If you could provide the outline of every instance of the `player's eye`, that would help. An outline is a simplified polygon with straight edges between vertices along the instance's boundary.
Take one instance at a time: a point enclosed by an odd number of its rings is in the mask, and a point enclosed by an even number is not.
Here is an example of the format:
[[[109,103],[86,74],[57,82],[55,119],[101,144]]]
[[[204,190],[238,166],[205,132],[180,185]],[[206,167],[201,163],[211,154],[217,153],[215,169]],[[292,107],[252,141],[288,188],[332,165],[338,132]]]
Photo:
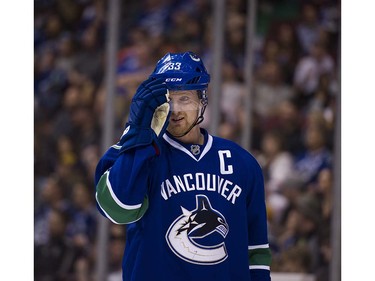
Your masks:
[[[183,103],[186,103],[190,101],[190,97],[186,96],[181,96],[183,97],[180,97],[179,101]]]

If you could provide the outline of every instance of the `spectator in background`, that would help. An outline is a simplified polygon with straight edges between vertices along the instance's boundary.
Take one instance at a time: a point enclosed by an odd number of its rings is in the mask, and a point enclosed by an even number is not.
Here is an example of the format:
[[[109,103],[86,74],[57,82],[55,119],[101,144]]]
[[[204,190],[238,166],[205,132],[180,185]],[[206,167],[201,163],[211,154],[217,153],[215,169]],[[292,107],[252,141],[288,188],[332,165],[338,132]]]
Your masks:
[[[70,84],[64,92],[63,94],[62,105],[59,111],[58,111],[53,119],[48,121],[52,123],[52,130],[51,134],[54,140],[60,136],[66,135],[67,136],[73,136],[73,127],[72,120],[75,109],[79,106],[80,102],[80,90],[79,86]]]
[[[57,42],[56,50],[57,52],[56,64],[56,68],[60,69],[66,73],[69,73],[73,68],[75,61],[74,57],[76,50],[76,43],[73,38],[73,37],[70,33],[66,32],[62,34]]]
[[[90,254],[91,252],[90,246],[95,242],[97,222],[96,221],[96,211],[90,191],[88,186],[83,182],[78,182],[73,185],[72,191],[72,195],[71,197],[73,202],[71,210],[71,219],[70,223],[68,227],[69,235],[76,247],[82,249],[83,252]]]
[[[74,264],[79,255],[78,251],[65,235],[66,233],[66,229],[69,219],[66,213],[57,209],[52,209],[48,216],[48,227],[49,233],[48,240],[45,244],[36,246],[34,250],[35,259],[34,268],[34,274],[35,280],[42,281],[51,281],[49,280],[59,281],[74,280]]]
[[[55,140],[51,138],[53,130],[52,122],[43,118],[40,119],[35,116],[36,121],[34,128],[34,173],[39,176],[36,177],[36,181],[43,180],[50,175],[55,172],[56,162],[56,144]],[[34,199],[38,200],[38,196]]]
[[[286,231],[280,236],[279,245],[282,252],[297,246],[302,245],[307,248],[311,262],[308,267],[306,273],[313,273],[318,267],[320,262],[319,235],[322,221],[321,214],[321,209],[319,200],[314,194],[302,194],[297,197],[296,204],[291,212],[289,212],[287,220],[288,220]]]
[[[73,131],[75,136],[75,140],[79,151],[83,150],[87,146],[96,143],[99,138],[99,129],[97,124],[96,119],[92,112],[91,107],[85,106],[78,106],[74,111],[72,117]]]
[[[298,198],[306,192],[306,187],[301,179],[297,175],[293,174],[287,178],[280,184],[279,191],[274,195],[280,195],[272,197],[272,201],[267,199],[273,203],[269,207],[270,232],[273,239],[274,252],[279,252],[290,246],[288,239],[296,230],[296,226]]]
[[[298,62],[295,70],[294,77],[294,86],[297,90],[300,96],[302,106],[306,106],[307,103],[310,99],[312,94],[318,89],[320,78],[323,75],[328,75],[331,80],[334,76],[335,67],[334,62],[332,58],[327,52],[325,46],[318,42],[315,42],[311,47],[310,51],[307,56],[302,57]]]
[[[51,42],[50,44],[44,44],[44,46],[40,48],[36,55],[35,66],[34,91],[35,105],[37,109],[36,114],[36,118],[46,120],[53,117],[60,107],[64,91],[67,85],[67,77],[65,72],[56,68],[56,51],[54,46]]]
[[[282,102],[286,100],[291,99],[294,95],[293,89],[288,85],[284,82],[281,71],[280,66],[277,62],[271,61],[262,65],[259,71],[259,79],[255,81],[254,96],[254,106],[255,113],[260,119],[263,124],[267,118],[274,115],[277,110],[278,105]]]
[[[263,136],[262,143],[262,149],[259,160],[262,166],[265,179],[266,190],[271,193],[279,191],[281,183],[291,176],[293,169],[293,160],[292,156],[289,152],[284,149],[284,143],[285,141],[281,132],[275,130],[266,132]]]
[[[49,217],[52,210],[60,210],[65,212],[69,210],[70,204],[66,197],[66,195],[60,182],[58,178],[54,175],[50,175],[44,182],[41,186],[41,190],[35,194],[40,198],[40,203],[38,204],[34,214],[34,242],[36,245],[45,244],[48,242],[49,232]]]
[[[175,9],[171,15],[171,23],[169,26],[170,30],[168,30],[169,36],[169,40],[177,45],[179,49],[188,49],[193,51],[197,53],[201,51],[201,37],[203,25],[203,19],[199,18],[200,14],[197,14],[196,11],[189,9],[188,5],[181,5]]]
[[[94,273],[94,268],[92,260],[94,260],[94,257],[88,258],[83,256],[79,256],[81,257],[78,257],[74,265],[74,269],[75,273],[74,275],[75,281],[90,281],[95,280]]]
[[[76,165],[78,161],[76,153],[74,150],[74,146],[72,140],[67,136],[63,135],[57,139],[57,143],[58,161],[59,162],[65,165],[72,166]]]
[[[144,28],[138,27],[133,27],[130,32],[128,41],[126,45],[120,49],[118,59],[119,59],[118,64],[117,71],[121,79],[126,79],[130,82],[134,80],[134,76],[140,73],[142,74],[142,77],[152,68],[151,63],[153,56],[154,50],[152,42],[149,31],[145,30]]]
[[[245,86],[242,81],[241,76],[237,67],[234,62],[229,59],[226,59],[223,61],[222,76],[223,81],[221,89],[222,89],[220,100],[220,121],[218,129],[218,134],[220,137],[228,139],[239,142],[240,140],[240,134],[242,122],[243,107],[243,103],[245,92]],[[209,122],[210,121],[206,120],[201,124],[208,126]]]
[[[256,63],[255,76],[257,80],[262,80],[261,73],[261,67],[265,64],[270,62],[270,63],[274,62],[279,63],[278,61],[279,49],[279,44],[276,39],[272,36],[269,38],[267,38],[259,51],[258,56]]]
[[[284,74],[284,82],[292,86],[293,80],[294,70],[298,60],[301,51],[300,47],[295,30],[294,25],[286,22],[283,22],[277,26],[277,31],[276,39],[278,43],[279,49],[277,57],[277,60],[281,67],[282,71]]]
[[[301,155],[296,158],[294,165],[294,171],[300,175],[303,179],[305,183],[311,186],[312,183],[316,182],[318,175],[320,171],[326,168],[330,168],[332,164],[332,154],[327,146],[326,133],[324,129],[320,127],[311,125],[306,128],[304,140],[305,146],[305,150]]]
[[[318,176],[317,185],[315,189],[321,201],[322,207],[322,217],[326,225],[329,225],[331,221],[332,216],[333,204],[333,179],[332,170],[327,168],[320,171]]]
[[[302,129],[305,129],[309,127],[315,127],[319,130],[321,131],[325,138],[325,143],[328,150],[332,151],[334,135],[334,132],[332,124],[328,118],[326,118],[326,116],[323,110],[312,110],[305,113],[304,128]]]
[[[281,185],[292,176],[293,168],[293,158],[291,154],[284,149],[284,140],[282,134],[277,131],[268,131],[263,136],[261,143],[262,150],[258,156],[259,161],[263,171],[265,184],[267,208],[269,215],[269,219],[271,223],[279,224],[282,218],[282,215],[287,205],[287,200],[280,193]]]
[[[228,58],[236,64],[242,79],[244,79],[244,72],[243,74],[245,63],[245,46],[246,24],[246,17],[244,13],[238,10],[234,10],[234,8],[230,9],[232,10],[227,11],[228,15],[226,18],[225,29],[226,42],[225,47],[226,50],[225,53]]]
[[[303,3],[301,7],[301,18],[296,26],[297,37],[300,44],[302,48],[303,54],[308,54],[311,52],[311,48],[317,41],[321,27],[318,16],[317,8],[314,4],[310,3]]]
[[[57,39],[62,32],[63,28],[63,23],[61,17],[58,13],[53,12],[53,13],[48,14],[48,15],[45,22],[44,29],[44,34],[47,41],[51,41],[51,42]]]
[[[221,121],[218,128],[218,136],[229,139],[233,141],[239,142],[240,140],[240,133],[241,129],[238,123],[236,124],[232,124],[228,121],[226,121],[222,118],[224,118],[223,114],[221,117]]]
[[[137,20],[138,25],[145,29],[150,31],[150,37],[156,37],[160,35],[166,31],[166,27],[169,20],[169,15],[171,15],[170,10],[171,9],[169,1],[161,0],[162,1],[156,0],[147,0],[141,2],[141,12]]]
[[[239,115],[238,110],[243,103],[245,92],[245,86],[241,79],[239,74],[238,69],[232,61],[228,60],[224,60],[222,71],[222,78],[223,80],[221,97],[220,102],[220,108],[223,114],[223,118],[225,122],[229,122],[229,124],[236,126],[239,122]]]
[[[106,19],[105,9],[106,7],[106,1],[104,0],[91,0],[89,1],[84,1],[82,2],[86,2],[84,6],[83,8],[82,6],[82,13],[78,24],[80,28],[80,31],[85,29],[89,26],[93,26],[99,30],[103,30],[104,26],[104,23]],[[70,5],[74,5],[74,2],[73,4]]]
[[[90,185],[94,183],[93,182],[95,171],[96,165],[93,163],[96,163],[99,159],[99,153],[100,149],[98,144],[90,144],[81,149],[80,159],[86,176],[85,178],[86,182],[90,184]]]
[[[56,138],[57,147],[57,154],[56,165],[55,169],[57,177],[59,178],[59,182],[64,191],[65,195],[70,199],[70,196],[72,191],[73,183],[81,177],[81,169],[79,160],[79,156],[77,155],[76,146],[71,137],[63,135]]]
[[[319,85],[317,89],[311,98],[306,107],[306,114],[309,114],[311,112],[321,112],[325,120],[327,127],[332,131],[334,127],[335,123],[336,107],[337,107],[336,102],[336,98],[338,94],[337,81],[333,81],[328,74],[324,74],[320,76]]]
[[[83,78],[87,78],[96,83],[100,83],[103,76],[103,50],[98,27],[94,23],[85,28],[79,40],[79,47],[80,47],[77,51],[75,58],[74,68]]]
[[[304,122],[304,118],[299,109],[296,103],[293,100],[289,99],[283,101],[278,104],[275,110],[275,114],[272,116],[268,116],[264,124],[263,131],[272,130],[278,129],[282,134],[284,139],[286,140],[285,145],[285,149],[293,155],[298,155],[296,154],[301,153],[304,147],[303,143],[302,132],[302,127]]]
[[[111,224],[109,231],[110,232],[109,236],[109,249],[108,247],[109,255],[109,260],[108,258],[109,266],[108,264],[109,269],[107,281],[122,281],[122,262],[123,254],[125,249],[126,233],[124,225],[119,225]]]

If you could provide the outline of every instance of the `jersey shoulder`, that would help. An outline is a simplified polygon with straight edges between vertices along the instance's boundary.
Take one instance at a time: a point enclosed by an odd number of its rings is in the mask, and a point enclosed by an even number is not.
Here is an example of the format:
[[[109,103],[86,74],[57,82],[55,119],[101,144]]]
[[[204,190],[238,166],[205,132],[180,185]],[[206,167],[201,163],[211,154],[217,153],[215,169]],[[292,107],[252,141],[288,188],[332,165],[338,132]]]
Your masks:
[[[216,150],[228,150],[232,153],[232,157],[234,157],[239,160],[237,161],[242,161],[243,163],[247,163],[251,165],[259,166],[259,164],[255,157],[248,151],[238,144],[236,142],[216,136],[212,136],[213,138],[213,145]]]

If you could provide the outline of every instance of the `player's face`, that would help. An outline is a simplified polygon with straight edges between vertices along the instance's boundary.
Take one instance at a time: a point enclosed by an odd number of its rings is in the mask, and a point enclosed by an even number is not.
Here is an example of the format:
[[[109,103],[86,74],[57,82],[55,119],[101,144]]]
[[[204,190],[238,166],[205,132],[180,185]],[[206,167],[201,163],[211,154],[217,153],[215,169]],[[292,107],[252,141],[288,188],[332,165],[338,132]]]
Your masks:
[[[169,96],[170,100],[170,107],[171,113],[167,130],[173,135],[176,136],[184,134],[191,126],[196,120],[199,114],[201,104],[196,91],[190,90],[192,91],[171,91]]]

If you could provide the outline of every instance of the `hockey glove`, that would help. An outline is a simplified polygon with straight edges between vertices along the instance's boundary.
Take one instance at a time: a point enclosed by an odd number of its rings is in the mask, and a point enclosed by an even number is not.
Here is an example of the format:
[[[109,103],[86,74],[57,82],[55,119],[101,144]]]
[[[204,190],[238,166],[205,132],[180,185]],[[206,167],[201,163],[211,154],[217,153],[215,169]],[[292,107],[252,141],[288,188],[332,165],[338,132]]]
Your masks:
[[[150,144],[154,141],[157,146],[158,140],[158,136],[161,136],[164,132],[168,123],[169,103],[168,105],[169,97],[168,90],[164,81],[164,79],[159,79],[149,78],[142,83],[138,88],[137,91],[132,100],[129,117],[126,127],[120,141],[121,148],[120,153],[139,146],[145,146]]]

